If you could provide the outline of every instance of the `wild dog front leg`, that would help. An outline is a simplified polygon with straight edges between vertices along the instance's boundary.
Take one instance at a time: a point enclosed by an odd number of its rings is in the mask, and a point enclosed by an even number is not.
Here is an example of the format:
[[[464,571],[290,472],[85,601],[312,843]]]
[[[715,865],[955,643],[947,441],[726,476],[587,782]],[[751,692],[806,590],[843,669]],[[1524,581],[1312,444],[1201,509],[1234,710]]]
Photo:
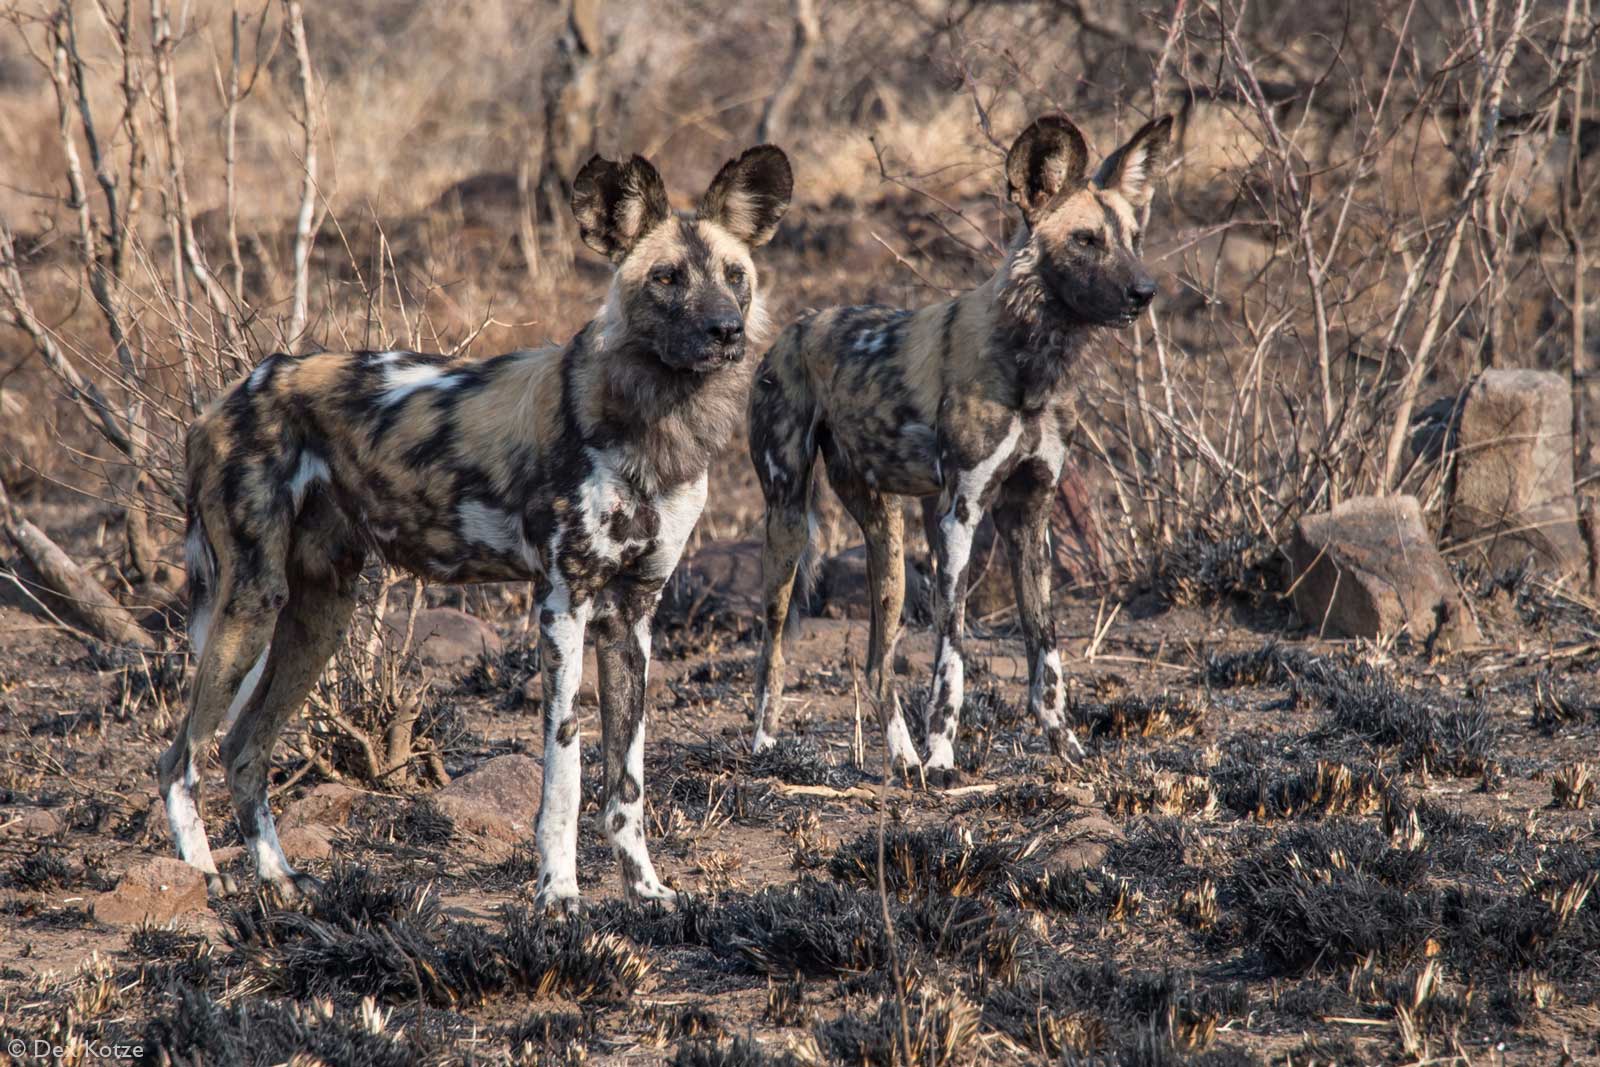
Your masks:
[[[617,608],[596,619],[596,645],[603,734],[605,797],[602,815],[603,829],[617,857],[626,897],[633,902],[653,900],[676,905],[678,894],[660,882],[648,852],[644,830],[644,782],[645,696],[651,648],[651,625],[655,598],[624,593]]]
[[[937,648],[932,689],[924,714],[929,753],[925,768],[928,785],[943,789],[957,783],[959,776],[954,763],[954,746],[964,694],[964,665],[961,648],[963,634],[967,571],[975,532],[982,513],[980,497],[982,487],[968,472],[957,477],[949,506],[939,523],[935,546],[937,591],[934,632]]]
[[[1001,502],[993,511],[997,531],[1007,547],[1029,666],[1029,706],[1056,755],[1067,756],[1069,747],[1082,757],[1084,749],[1064,717],[1065,687],[1054,617],[1051,608],[1051,565],[1048,535],[1048,520],[1055,477],[1047,473],[1021,472],[1006,485]]]
[[[548,909],[570,907],[578,898],[576,871],[577,823],[581,799],[581,762],[578,721],[573,704],[581,681],[584,633],[593,606],[589,601],[576,602],[564,580],[555,580],[540,612],[540,653],[545,722],[544,741],[544,769],[536,838],[541,863],[537,904]]]

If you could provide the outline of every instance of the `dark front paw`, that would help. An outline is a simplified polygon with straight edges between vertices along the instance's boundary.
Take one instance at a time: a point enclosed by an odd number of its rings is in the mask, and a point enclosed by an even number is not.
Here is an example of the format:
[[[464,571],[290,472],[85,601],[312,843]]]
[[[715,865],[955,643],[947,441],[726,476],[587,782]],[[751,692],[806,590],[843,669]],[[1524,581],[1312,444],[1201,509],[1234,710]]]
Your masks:
[[[208,896],[215,898],[226,898],[235,896],[238,892],[238,887],[234,878],[228,874],[207,872],[205,878]]]
[[[1075,732],[1069,727],[1058,727],[1048,731],[1047,736],[1052,753],[1057,756],[1070,761],[1074,761],[1085,756],[1086,752],[1076,736]]]

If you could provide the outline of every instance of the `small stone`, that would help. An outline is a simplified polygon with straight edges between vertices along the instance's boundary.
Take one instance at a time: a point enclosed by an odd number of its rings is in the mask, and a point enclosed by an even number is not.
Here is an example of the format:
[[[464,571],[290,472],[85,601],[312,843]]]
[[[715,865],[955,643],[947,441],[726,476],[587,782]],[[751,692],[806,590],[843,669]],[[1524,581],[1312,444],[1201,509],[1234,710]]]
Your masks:
[[[101,922],[120,925],[136,925],[142,922],[161,924],[188,913],[202,912],[207,909],[206,879],[200,870],[174,858],[157,858],[140,863],[127,871],[114,889],[97,895],[91,902],[92,913]]]
[[[1320,635],[1373,638],[1405,631],[1416,641],[1436,640],[1452,649],[1482,642],[1477,623],[1464,603],[1449,570],[1428,535],[1417,499],[1411,496],[1351,498],[1326,513],[1304,516],[1297,522],[1288,553],[1295,573],[1293,600],[1297,613]]]
[[[332,855],[332,844],[327,834],[322,830],[314,826],[303,825],[284,830],[279,836],[281,845],[287,858],[294,862],[298,862],[329,859]]]
[[[1068,836],[1067,842],[1056,850],[1054,857],[1056,863],[1068,869],[1080,870],[1097,868],[1102,865],[1111,846],[1122,840],[1123,834],[1120,828],[1107,817],[1097,813],[1088,815],[1072,823],[1065,831]]]
[[[0,809],[0,836],[13,836],[35,838],[53,837],[66,831],[68,827],[66,819],[56,810],[30,806],[11,809]]]
[[[296,828],[309,826],[338,827],[346,824],[356,805],[365,794],[360,791],[338,783],[322,783],[313,788],[308,794],[290,803],[276,821],[280,836]]]

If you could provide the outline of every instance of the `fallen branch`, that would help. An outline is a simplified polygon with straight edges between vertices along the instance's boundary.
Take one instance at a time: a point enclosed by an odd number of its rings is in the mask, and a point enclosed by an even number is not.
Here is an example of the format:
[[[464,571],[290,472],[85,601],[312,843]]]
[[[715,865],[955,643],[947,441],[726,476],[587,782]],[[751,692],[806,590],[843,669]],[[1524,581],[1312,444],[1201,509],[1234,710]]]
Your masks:
[[[0,485],[0,518],[8,536],[50,590],[68,602],[77,616],[95,636],[109,643],[147,650],[155,648],[153,639],[121,605],[94,579],[80,567],[40,529],[26,519],[12,504],[2,485]]]
[[[779,795],[793,797],[798,796],[833,799],[855,799],[876,802],[878,798],[878,792],[863,786],[853,786],[842,789],[819,785],[797,785],[780,782],[774,782],[773,788]]]

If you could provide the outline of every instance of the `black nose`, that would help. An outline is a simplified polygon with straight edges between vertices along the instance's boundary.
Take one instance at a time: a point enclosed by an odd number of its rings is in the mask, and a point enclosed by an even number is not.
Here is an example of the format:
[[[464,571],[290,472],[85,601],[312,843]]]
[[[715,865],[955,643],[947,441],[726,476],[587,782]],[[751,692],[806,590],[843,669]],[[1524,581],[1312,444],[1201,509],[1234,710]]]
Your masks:
[[[1128,302],[1141,310],[1150,304],[1157,292],[1157,285],[1153,280],[1145,279],[1132,283],[1127,291]]]
[[[738,341],[742,338],[744,327],[741,319],[733,316],[715,318],[709,322],[707,328],[710,337],[716,342],[723,345],[730,345]]]

